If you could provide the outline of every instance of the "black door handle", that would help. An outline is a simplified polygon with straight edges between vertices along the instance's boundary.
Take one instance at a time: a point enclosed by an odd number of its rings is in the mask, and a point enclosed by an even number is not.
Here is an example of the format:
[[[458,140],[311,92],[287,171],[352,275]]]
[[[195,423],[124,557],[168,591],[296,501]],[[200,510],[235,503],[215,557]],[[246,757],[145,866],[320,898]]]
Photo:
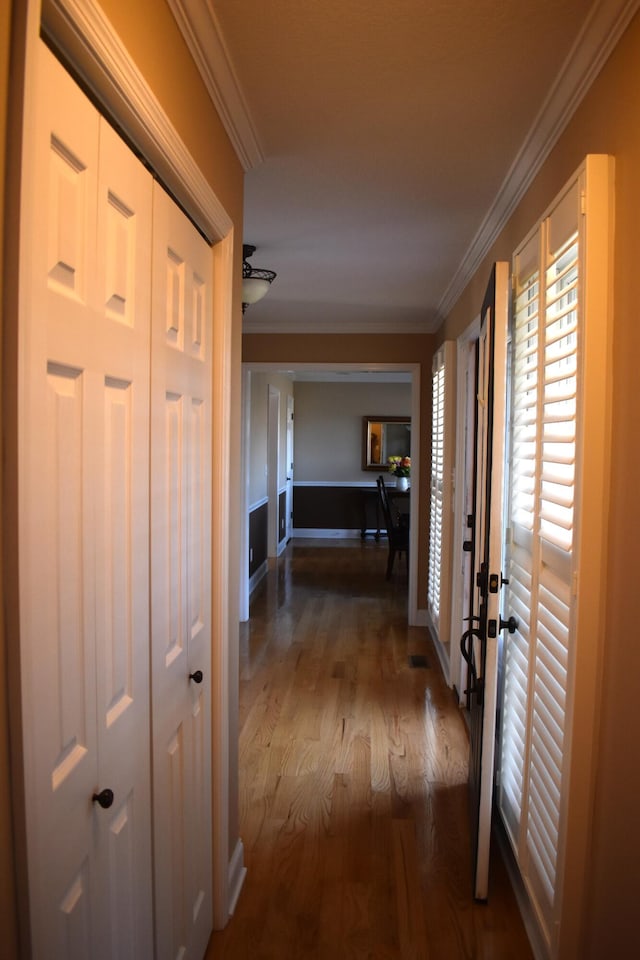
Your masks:
[[[500,630],[507,629],[510,634],[514,634],[518,627],[518,621],[515,616],[511,615],[506,621],[500,616]]]
[[[471,652],[471,638],[475,636],[482,640],[479,630],[473,628],[464,632],[460,641],[460,647],[463,658],[467,663],[471,672],[472,680],[474,683],[477,678],[477,675]]]
[[[484,682],[483,678],[478,676],[471,652],[471,638],[475,636],[483,643],[483,637],[480,630],[472,628],[464,632],[461,638],[460,647],[462,655],[468,665],[471,682],[467,690],[463,691],[467,694],[475,694],[479,705],[483,703],[483,696]]]
[[[114,799],[114,792],[110,789],[106,788],[98,793],[94,793],[92,797],[92,802],[97,802],[102,809],[107,809],[112,806]]]
[[[189,675],[189,679],[193,680],[194,682],[198,684],[202,683],[203,677],[203,673],[201,670],[197,670],[190,674]]]

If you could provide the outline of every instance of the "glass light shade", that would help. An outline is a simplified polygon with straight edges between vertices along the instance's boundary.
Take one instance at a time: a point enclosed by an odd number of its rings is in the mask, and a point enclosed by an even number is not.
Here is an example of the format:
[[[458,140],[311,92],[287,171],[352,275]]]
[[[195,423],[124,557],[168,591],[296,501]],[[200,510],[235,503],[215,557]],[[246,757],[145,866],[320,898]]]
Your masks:
[[[242,302],[248,305],[254,304],[263,298],[269,290],[270,285],[270,281],[257,277],[244,277],[242,284]]]

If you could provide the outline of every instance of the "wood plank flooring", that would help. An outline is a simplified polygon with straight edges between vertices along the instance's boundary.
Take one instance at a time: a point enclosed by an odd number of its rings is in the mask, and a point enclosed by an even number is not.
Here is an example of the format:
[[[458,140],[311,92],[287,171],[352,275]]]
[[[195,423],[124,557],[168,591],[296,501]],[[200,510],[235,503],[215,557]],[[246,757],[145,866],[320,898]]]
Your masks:
[[[206,959],[304,960],[530,960],[532,954],[498,850],[493,851],[489,904],[475,904],[472,898],[467,796],[468,738],[453,694],[445,685],[427,629],[406,626],[406,569],[397,564],[392,581],[385,581],[386,543],[352,541],[292,541],[258,590],[241,637],[240,744],[240,817],[248,874],[237,908],[226,929],[212,935]],[[428,667],[410,667],[410,655],[425,655]]]

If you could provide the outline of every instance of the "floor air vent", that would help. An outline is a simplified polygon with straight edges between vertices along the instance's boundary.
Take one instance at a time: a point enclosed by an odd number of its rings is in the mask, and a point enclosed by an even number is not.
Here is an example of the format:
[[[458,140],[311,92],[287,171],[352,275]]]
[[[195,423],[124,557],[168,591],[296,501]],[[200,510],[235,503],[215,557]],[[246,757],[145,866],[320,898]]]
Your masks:
[[[409,655],[408,659],[410,668],[429,668],[429,664],[425,655],[419,654],[415,654],[413,655]]]

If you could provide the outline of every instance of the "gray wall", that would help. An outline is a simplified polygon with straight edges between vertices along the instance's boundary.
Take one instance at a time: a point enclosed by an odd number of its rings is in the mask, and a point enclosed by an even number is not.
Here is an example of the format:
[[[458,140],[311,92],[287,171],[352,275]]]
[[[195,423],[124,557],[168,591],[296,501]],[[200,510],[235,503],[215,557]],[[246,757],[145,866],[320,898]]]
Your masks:
[[[294,435],[294,481],[355,482],[375,482],[375,472],[362,470],[362,416],[411,416],[411,383],[295,382],[295,406]]]

